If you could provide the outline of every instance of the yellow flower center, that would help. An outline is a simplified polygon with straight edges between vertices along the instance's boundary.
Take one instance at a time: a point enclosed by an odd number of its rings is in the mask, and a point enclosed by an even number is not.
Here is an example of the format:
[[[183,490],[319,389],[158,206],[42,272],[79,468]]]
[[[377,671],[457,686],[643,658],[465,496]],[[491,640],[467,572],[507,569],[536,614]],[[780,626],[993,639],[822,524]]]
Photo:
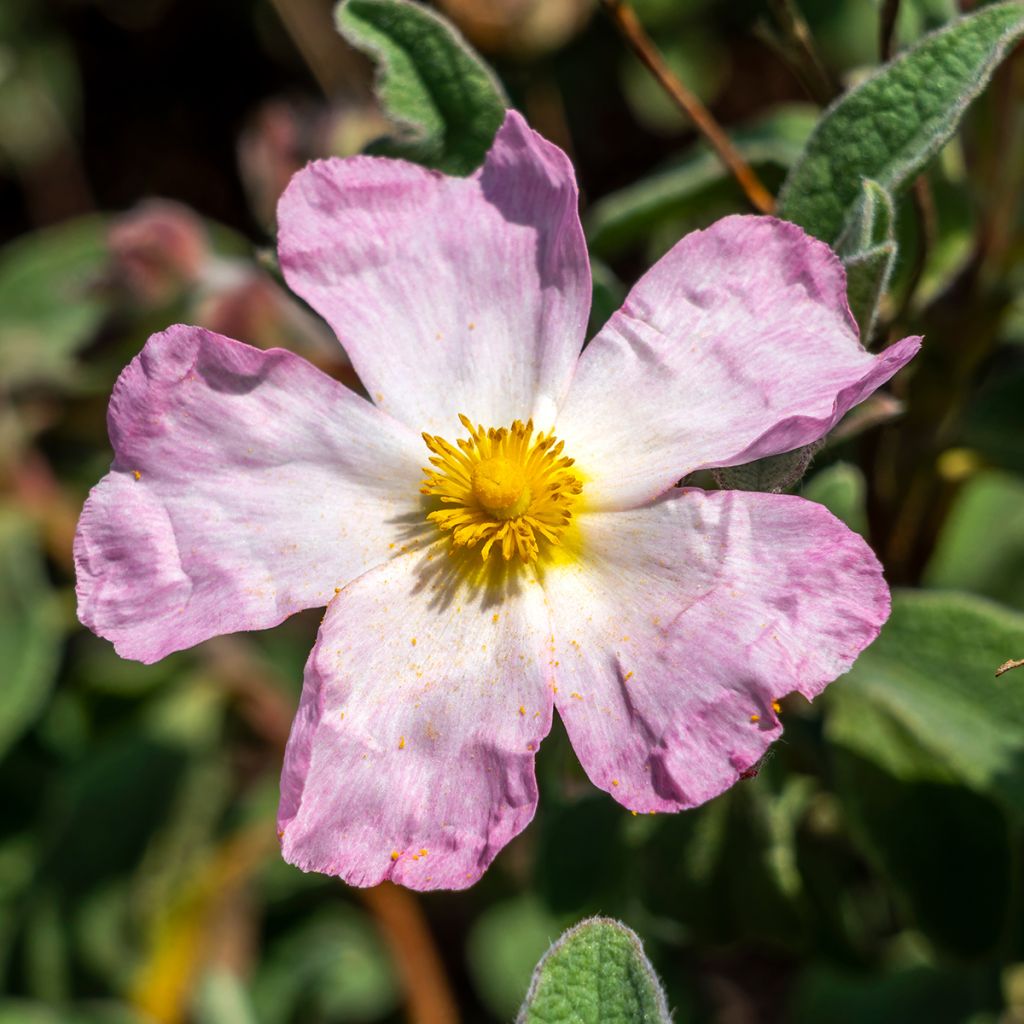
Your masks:
[[[482,559],[487,559],[493,549],[500,550],[506,562],[516,556],[528,563],[539,558],[542,543],[557,546],[571,519],[573,505],[583,486],[572,468],[573,460],[562,454],[564,445],[550,433],[534,435],[533,423],[516,420],[509,428],[483,428],[460,415],[460,419],[470,438],[457,440],[457,446],[438,436],[422,434],[432,456],[420,491],[454,507],[437,510],[426,517],[442,530],[451,532],[454,546],[472,548],[480,542]]]

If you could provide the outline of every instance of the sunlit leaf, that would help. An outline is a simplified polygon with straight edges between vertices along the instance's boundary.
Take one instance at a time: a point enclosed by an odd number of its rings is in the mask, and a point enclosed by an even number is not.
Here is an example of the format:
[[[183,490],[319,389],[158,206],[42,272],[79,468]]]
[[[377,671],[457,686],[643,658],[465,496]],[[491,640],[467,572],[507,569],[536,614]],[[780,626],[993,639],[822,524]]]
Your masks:
[[[778,215],[797,223],[816,236],[830,243],[838,238],[865,179],[872,179],[889,192],[895,192],[933,157],[956,129],[967,107],[984,88],[1010,46],[1024,33],[1024,5],[1018,2],[993,4],[928,36],[844,96],[827,111],[809,139],[804,154],[791,169],[779,197]]]
[[[382,141],[373,151],[392,156],[400,156],[454,174],[468,174],[480,165],[504,116],[506,103],[499,81],[445,18],[419,3],[408,0],[343,0],[335,10],[338,29],[353,46],[370,55],[379,64],[378,93],[386,111],[401,129],[396,136]]]
[[[670,1016],[663,991],[636,935],[619,922],[605,918],[592,918],[571,929],[559,938],[538,964],[528,993],[517,1019],[518,1024],[669,1024]]]

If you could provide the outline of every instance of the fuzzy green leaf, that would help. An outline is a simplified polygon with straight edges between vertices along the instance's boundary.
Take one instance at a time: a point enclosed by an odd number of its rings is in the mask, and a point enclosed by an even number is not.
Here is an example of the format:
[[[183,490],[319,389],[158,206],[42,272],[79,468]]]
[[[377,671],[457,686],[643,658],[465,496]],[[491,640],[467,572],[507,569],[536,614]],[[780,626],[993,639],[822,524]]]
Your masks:
[[[801,159],[793,166],[780,194],[778,213],[831,244],[837,240],[866,177],[892,193],[917,173],[952,135],[971,101],[982,91],[1010,46],[1024,33],[1024,4],[1017,1],[989,6],[930,35],[840,99],[827,111],[811,136]]]
[[[605,918],[592,918],[581,923],[563,934],[548,951],[537,966],[530,988],[516,1024],[669,1024],[670,1016],[663,991],[636,935],[619,922]]]
[[[865,345],[869,342],[876,318],[879,303],[887,287],[897,252],[897,244],[894,233],[895,216],[892,198],[877,182],[866,178],[862,184],[861,199],[836,247],[846,268],[848,301]]]
[[[504,117],[507,103],[498,80],[446,19],[426,7],[408,0],[345,0],[337,6],[335,14],[338,30],[353,46],[369,55],[378,65],[377,94],[387,114],[398,124],[398,134],[375,145],[374,152],[401,157],[453,174],[468,174],[480,165]]]

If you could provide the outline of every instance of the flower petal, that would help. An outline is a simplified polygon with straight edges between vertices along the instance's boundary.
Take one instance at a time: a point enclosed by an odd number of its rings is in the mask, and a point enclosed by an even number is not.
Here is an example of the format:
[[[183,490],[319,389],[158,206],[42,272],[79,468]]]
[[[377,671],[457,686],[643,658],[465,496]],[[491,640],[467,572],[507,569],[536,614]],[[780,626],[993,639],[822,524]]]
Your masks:
[[[299,609],[327,604],[337,587],[395,554],[409,539],[409,520],[421,521],[418,499],[422,445],[413,433],[295,355],[281,350],[261,351],[196,327],[176,326],[154,336],[120,376],[111,399],[107,423],[115,455],[110,473],[94,488],[83,510],[75,543],[79,613],[83,624],[112,641],[121,656],[149,662],[218,634],[271,626]]]
[[[481,169],[469,178],[452,178],[400,160],[360,157],[315,162],[296,175],[281,199],[278,213],[280,262],[289,285],[332,324],[371,397],[383,408],[418,430],[447,434],[458,429],[457,413],[492,427],[533,415],[547,428],[565,393],[583,341],[590,300],[590,269],[578,215],[575,176],[566,155],[531,130],[517,113],[509,112]]]
[[[878,633],[891,605],[880,566],[866,543],[821,506],[793,496],[677,489],[642,510],[580,515],[580,561],[549,570],[544,577],[556,646],[557,708],[590,780],[630,808],[641,812],[673,810],[695,806],[723,791],[758,760],[782,729],[772,703],[793,689],[811,698],[848,667]]]
[[[894,375],[918,350],[921,338],[907,337],[875,357],[863,349],[847,305],[844,267],[830,249],[795,225],[766,217],[732,216],[685,237],[636,284],[622,306],[584,352],[555,429],[589,480],[586,497],[590,508],[626,508],[652,498],[693,470],[737,465],[806,445],[825,435],[845,413]]]
[[[285,755],[279,820],[284,858],[302,869],[339,875],[352,885],[371,886],[387,878],[414,889],[465,888],[477,880],[499,850],[531,821],[537,801],[533,754],[551,725],[552,698],[548,625],[541,588],[532,580],[514,580],[475,591],[458,578],[459,565],[481,566],[479,558],[453,560],[439,545],[434,559],[423,553],[402,556],[354,581],[330,604],[306,670],[303,694]]]

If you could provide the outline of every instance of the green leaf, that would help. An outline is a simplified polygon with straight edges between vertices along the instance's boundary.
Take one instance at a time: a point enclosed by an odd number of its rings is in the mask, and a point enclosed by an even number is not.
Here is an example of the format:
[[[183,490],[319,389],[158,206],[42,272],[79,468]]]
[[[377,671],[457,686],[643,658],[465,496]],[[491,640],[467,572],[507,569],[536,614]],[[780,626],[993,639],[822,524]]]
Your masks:
[[[3,666],[4,685],[0,688],[0,758],[40,713],[51,692],[60,659],[63,628],[57,598],[49,582],[34,530],[30,524],[12,509],[0,509],[0,662]]]
[[[837,462],[814,475],[801,489],[801,497],[822,504],[852,529],[864,536],[867,532],[866,495],[867,490],[866,481],[861,470],[851,463]]]
[[[519,1008],[524,990],[528,987],[534,967],[560,929],[553,918],[533,896],[525,895],[490,906],[476,920],[468,938],[467,958],[475,986],[488,1007],[498,1019],[510,1020]]]
[[[917,966],[902,970],[843,970],[826,963],[816,963],[803,971],[796,984],[791,1006],[785,1018],[791,1024],[904,1024],[926,1021],[930,1024],[964,1024],[975,1019],[970,1014],[978,1008],[979,996],[978,978],[945,964],[941,967]]]
[[[807,446],[738,466],[712,470],[719,488],[772,493],[781,493],[794,485],[804,476],[816,452],[821,448],[823,441],[819,441]]]
[[[468,174],[480,165],[505,115],[506,101],[499,81],[446,19],[424,6],[407,0],[345,0],[336,7],[336,25],[343,36],[354,46],[374,59],[379,66],[377,92],[385,111],[399,126],[399,134],[376,145],[375,152],[405,158],[453,174]]]
[[[8,387],[42,383],[68,383],[75,371],[73,355],[92,340],[108,307],[97,286],[107,259],[104,221],[98,217],[85,217],[30,234],[0,249],[0,377]]]
[[[862,183],[861,199],[837,245],[837,251],[843,260],[846,269],[848,301],[865,345],[870,341],[878,307],[888,285],[897,252],[897,244],[894,233],[895,216],[892,197],[876,182],[866,178]]]
[[[1024,612],[1024,482],[1016,475],[996,470],[986,470],[964,484],[944,525],[934,552],[924,574],[924,583],[930,587],[966,590],[1006,603]]]
[[[839,238],[865,177],[892,193],[917,173],[952,135],[970,102],[982,91],[1009,47],[1024,33],[1024,4],[1016,2],[991,5],[930,35],[830,106],[808,141],[804,154],[793,166],[780,194],[778,214],[831,244]]]
[[[205,973],[197,987],[193,1009],[193,1018],[197,1024],[256,1024],[257,1017],[244,986],[236,974],[223,969],[211,969]]]
[[[297,1020],[341,1020],[359,1022],[376,1020],[391,1012],[398,1002],[399,993],[391,962],[370,919],[353,907],[335,905],[303,918],[300,924],[275,942],[261,964],[253,985],[252,1002],[258,1009],[260,1022],[274,1024]]]
[[[635,933],[619,922],[608,918],[591,918],[579,924],[562,935],[540,960],[516,1024],[669,1024],[670,1017],[664,993]]]
[[[775,754],[765,760],[756,777],[745,779],[722,796],[686,814],[651,818],[655,830],[642,846],[645,905],[683,921],[692,935],[702,943],[723,944],[738,941],[759,941],[781,948],[799,947],[807,933],[802,876],[797,868],[797,832],[814,792],[814,783],[806,776],[777,769]]]
[[[1019,816],[1024,816],[1024,689],[1011,673],[995,679],[995,670],[1009,658],[1024,657],[1024,616],[982,599],[959,593],[906,591],[894,593],[892,615],[877,641],[860,656],[849,675],[829,691],[827,729],[830,740],[898,778],[956,782],[998,799]]]
[[[607,258],[638,242],[646,240],[652,230],[666,222],[704,212],[721,196],[732,196],[736,186],[716,155],[702,144],[695,147],[683,161],[658,171],[636,183],[602,198],[588,210],[585,224],[591,253]],[[767,166],[787,168],[797,159],[817,119],[817,110],[810,106],[795,105],[781,108],[759,121],[731,132],[732,140],[745,160],[763,173]]]

